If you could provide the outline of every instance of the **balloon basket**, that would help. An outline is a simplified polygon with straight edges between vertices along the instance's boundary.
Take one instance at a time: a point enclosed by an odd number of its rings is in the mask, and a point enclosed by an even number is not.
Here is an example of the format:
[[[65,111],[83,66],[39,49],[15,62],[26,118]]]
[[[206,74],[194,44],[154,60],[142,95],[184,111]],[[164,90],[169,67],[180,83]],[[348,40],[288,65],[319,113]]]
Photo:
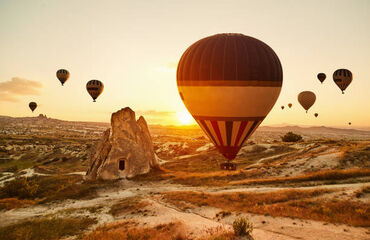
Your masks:
[[[220,168],[223,170],[236,170],[236,164],[229,162],[225,162],[220,164]]]

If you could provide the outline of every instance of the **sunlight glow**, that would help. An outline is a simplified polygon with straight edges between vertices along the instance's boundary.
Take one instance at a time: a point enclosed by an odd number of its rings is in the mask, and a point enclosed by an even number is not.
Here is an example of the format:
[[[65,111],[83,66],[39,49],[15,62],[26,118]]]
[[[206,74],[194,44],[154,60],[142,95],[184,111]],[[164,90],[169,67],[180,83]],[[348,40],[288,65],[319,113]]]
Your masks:
[[[183,125],[188,125],[195,124],[195,122],[189,112],[185,111],[181,112],[177,112],[176,114],[180,123]]]

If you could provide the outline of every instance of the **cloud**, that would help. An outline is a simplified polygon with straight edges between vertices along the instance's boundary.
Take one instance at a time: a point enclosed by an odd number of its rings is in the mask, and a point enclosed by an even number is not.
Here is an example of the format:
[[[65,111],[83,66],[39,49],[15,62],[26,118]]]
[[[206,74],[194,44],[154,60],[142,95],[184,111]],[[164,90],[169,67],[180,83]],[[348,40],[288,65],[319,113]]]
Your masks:
[[[169,62],[165,64],[158,67],[156,70],[160,72],[172,72],[176,71],[178,63],[179,62]]]
[[[42,88],[42,84],[40,82],[36,81],[29,80],[17,77],[13,77],[10,81],[0,82],[0,101],[3,101],[16,102],[20,100],[16,97],[22,96],[33,95],[40,95],[40,91],[38,91]]]
[[[163,117],[172,116],[176,114],[176,112],[166,111],[146,110],[148,111],[137,111],[137,115],[141,115],[153,117]]]
[[[176,112],[172,111],[160,111],[152,110],[148,110],[146,111],[136,111],[136,116],[142,116],[146,119],[149,124],[158,124],[165,125],[172,124],[174,121],[175,123],[177,118],[176,116]]]

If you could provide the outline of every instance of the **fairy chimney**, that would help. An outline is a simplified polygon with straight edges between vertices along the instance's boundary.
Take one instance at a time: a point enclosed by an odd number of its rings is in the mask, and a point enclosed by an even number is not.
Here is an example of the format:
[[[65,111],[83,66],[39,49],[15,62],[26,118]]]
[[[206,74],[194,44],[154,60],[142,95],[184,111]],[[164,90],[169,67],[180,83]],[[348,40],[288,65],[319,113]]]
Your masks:
[[[90,158],[90,167],[86,174],[88,179],[102,179],[109,180],[123,178],[130,178],[142,174],[148,173],[151,168],[158,168],[158,163],[153,148],[153,144],[146,121],[141,115],[136,122],[135,113],[128,106],[112,114],[111,119],[111,130],[107,129],[103,134],[101,139]]]

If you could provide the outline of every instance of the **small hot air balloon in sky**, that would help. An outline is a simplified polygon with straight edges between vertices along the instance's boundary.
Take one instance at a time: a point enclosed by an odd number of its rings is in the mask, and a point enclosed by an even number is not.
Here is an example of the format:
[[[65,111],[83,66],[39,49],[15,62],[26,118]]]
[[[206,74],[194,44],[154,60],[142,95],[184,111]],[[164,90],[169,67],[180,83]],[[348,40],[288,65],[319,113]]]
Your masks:
[[[283,106],[281,106],[282,111],[285,107]]]
[[[317,118],[318,117],[318,113],[316,113],[313,115]]]
[[[292,107],[292,103],[289,103],[288,106],[290,109]]]
[[[182,55],[177,68],[177,83],[179,94],[185,106],[209,138],[228,161],[233,160],[243,144],[253,133],[273,107],[281,91],[283,76],[282,68],[277,55],[268,45],[257,39],[241,34],[227,33],[229,34],[218,34],[201,39],[190,46]]]
[[[333,74],[333,79],[337,86],[341,89],[342,93],[343,94],[344,94],[344,90],[349,86],[352,81],[353,77],[351,71],[350,71],[346,69],[337,69]]]
[[[326,78],[326,74],[324,73],[319,73],[317,76],[317,77],[322,84]]]
[[[68,79],[70,75],[70,72],[69,74],[68,70],[63,69],[59,69],[56,73],[57,78],[58,78],[62,85],[63,86],[64,84]]]
[[[348,122],[348,125],[351,125],[351,122]]]
[[[302,91],[298,96],[298,101],[306,111],[307,114],[307,112],[311,106],[315,103],[316,97],[316,96],[313,92],[309,91]]]
[[[96,98],[103,92],[104,88],[104,86],[102,82],[98,80],[91,80],[86,84],[86,88],[88,92],[93,99],[93,102],[96,102]]]
[[[29,108],[33,111],[32,112],[37,108],[37,103],[35,102],[30,102],[29,104]]]

